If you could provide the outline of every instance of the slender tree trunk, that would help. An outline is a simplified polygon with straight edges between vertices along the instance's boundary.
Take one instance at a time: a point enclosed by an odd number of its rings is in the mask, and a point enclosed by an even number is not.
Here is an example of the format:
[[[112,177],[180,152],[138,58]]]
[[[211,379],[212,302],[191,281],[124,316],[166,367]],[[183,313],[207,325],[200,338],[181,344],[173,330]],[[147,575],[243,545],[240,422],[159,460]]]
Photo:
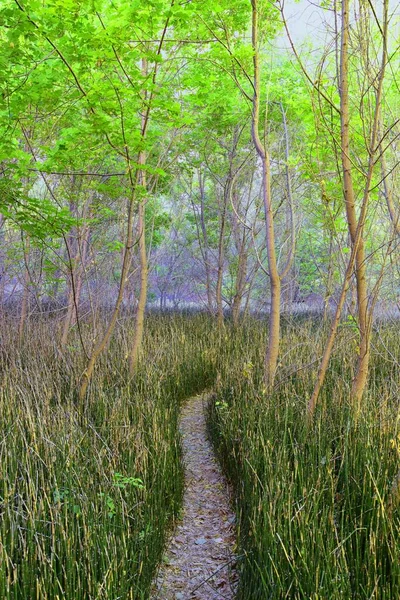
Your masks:
[[[330,334],[320,366],[316,383],[308,405],[308,415],[311,419],[314,413],[320,390],[324,381],[343,307],[354,267],[356,271],[356,276],[359,320],[361,315],[365,335],[360,344],[359,357],[356,375],[353,381],[352,392],[356,411],[358,415],[361,400],[367,380],[370,346],[370,325],[371,317],[368,310],[368,299],[366,295],[365,252],[362,244],[362,251],[360,255],[359,247],[363,240],[364,227],[366,219],[370,196],[370,189],[373,172],[376,162],[376,155],[378,131],[383,82],[387,60],[388,1],[384,1],[384,16],[382,32],[382,39],[383,45],[381,66],[376,85],[376,95],[373,121],[369,143],[369,158],[360,213],[354,230],[351,223],[354,206],[354,194],[351,173],[351,163],[349,155],[350,146],[349,140],[348,83],[348,38],[349,16],[349,0],[343,0],[342,7],[342,24],[340,94],[341,98],[341,128],[342,160],[346,209],[348,215],[349,229],[352,241],[352,251],[346,272],[341,295],[332,324]]]
[[[329,242],[329,258],[327,278],[325,295],[324,300],[324,306],[323,321],[327,322],[329,314],[329,306],[330,300],[332,296],[333,290],[333,285],[334,267],[332,258],[333,254],[334,242],[333,237],[331,232]]]
[[[205,222],[205,182],[201,175],[200,170],[198,174],[199,179],[200,201],[200,224],[203,240],[203,258],[205,267],[206,281],[206,289],[208,309],[211,315],[214,313],[214,307],[211,283],[211,279],[210,256],[207,230]]]
[[[21,344],[24,338],[25,324],[29,309],[29,287],[31,280],[29,270],[30,240],[28,236],[24,245],[23,253],[24,255],[24,274],[23,293],[19,323],[19,343]]]
[[[131,197],[128,204],[127,231],[119,288],[117,297],[110,321],[100,341],[95,345],[89,358],[88,363],[83,375],[79,391],[79,395],[80,401],[84,399],[90,381],[98,358],[105,349],[113,333],[118,317],[120,308],[123,300],[125,287],[127,282],[132,255],[133,235],[133,222],[135,199],[135,189],[131,189]]]
[[[146,198],[142,197],[139,204],[138,221],[139,254],[140,260],[140,290],[135,322],[135,328],[132,352],[130,358],[130,372],[133,376],[139,359],[141,350],[144,330],[144,321],[147,298],[148,278],[148,266],[146,245],[145,232],[145,206]],[[145,172],[141,170],[141,184],[144,192],[146,188],[146,181]],[[140,164],[145,164],[145,155],[143,151],[141,154]]]
[[[218,247],[218,266],[217,271],[216,294],[217,318],[218,328],[221,330],[224,326],[223,298],[222,296],[223,278],[225,251],[225,241],[224,243],[226,224],[226,218],[227,204],[230,192],[231,178],[231,171],[228,176],[228,180],[225,187],[223,198],[223,202],[220,217],[220,227]]]
[[[232,209],[231,213],[232,217],[232,229],[235,246],[238,257],[238,266],[235,281],[235,288],[232,305],[232,318],[235,328],[239,323],[243,301],[248,285],[248,228],[244,223],[240,223],[241,220],[239,216],[240,207],[240,203],[236,192],[233,189],[230,197],[231,201]],[[250,180],[248,187],[248,197],[245,212],[247,215],[251,201],[251,194],[253,185],[254,171],[252,168]],[[247,303],[244,311],[245,313],[247,308]]]
[[[236,206],[232,213],[232,226],[235,242],[236,251],[238,255],[238,265],[236,274],[234,295],[232,305],[232,319],[235,327],[238,325],[240,316],[242,302],[246,286],[247,272],[247,263],[248,259],[246,245],[246,233],[244,229],[242,233],[239,232],[239,224],[236,211],[238,210]]]
[[[74,308],[71,319],[71,326],[77,323],[79,319],[79,315],[78,311],[81,294],[83,283],[89,244],[90,231],[89,227],[85,227],[84,236],[82,241],[81,258],[81,262],[80,267],[78,271],[78,276],[76,282],[76,298],[74,304]]]
[[[356,236],[355,241],[346,271],[339,300],[331,326],[330,333],[324,349],[324,353],[320,365],[317,378],[312,395],[309,401],[307,410],[310,421],[313,417],[320,391],[324,382],[331,355],[341,316],[346,297],[350,284],[356,259],[356,255],[360,237],[358,229]]]
[[[294,260],[296,243],[296,235],[294,215],[293,199],[291,177],[289,164],[290,152],[290,145],[289,134],[285,110],[282,103],[280,104],[285,143],[285,169],[286,191],[287,200],[286,207],[286,228],[290,235],[290,244],[285,266],[284,267],[280,276],[282,281],[285,280],[287,289],[286,296],[287,305],[291,305],[292,301],[292,289],[293,273],[291,273]]]
[[[235,291],[232,306],[232,317],[233,323],[235,327],[238,325],[239,321],[242,301],[246,284],[247,270],[247,254],[245,246],[245,243],[242,243],[239,250],[238,263],[238,267],[236,276],[235,287]]]
[[[63,325],[63,329],[60,344],[61,349],[65,349],[68,340],[68,336],[70,329],[74,307],[74,301],[78,301],[77,294],[74,293],[73,287],[70,283],[69,288],[68,299],[67,312],[64,319]]]
[[[0,213],[0,310],[2,313],[4,309],[5,293],[5,286],[6,274],[5,257],[3,252],[3,248],[5,248],[5,233],[4,228],[5,220],[3,214]]]
[[[281,282],[277,266],[275,244],[274,219],[271,198],[270,171],[270,157],[262,143],[259,135],[260,105],[260,82],[258,36],[258,23],[257,0],[252,0],[252,30],[253,64],[254,73],[253,80],[254,91],[253,98],[252,125],[252,137],[254,145],[262,163],[262,190],[265,215],[266,237],[269,277],[271,292],[271,301],[269,323],[269,338],[265,361],[264,373],[266,388],[270,389],[274,383],[278,361],[280,337],[280,308]]]
[[[141,196],[138,211],[138,230],[139,252],[140,276],[140,289],[136,315],[135,320],[135,327],[133,343],[129,364],[130,370],[130,374],[133,375],[137,366],[140,356],[142,345],[144,330],[144,322],[147,299],[148,279],[148,265],[146,243],[145,215],[146,207],[146,175],[145,170],[140,168],[146,164],[146,153],[143,149],[139,154],[139,182],[141,186]],[[148,74],[147,61],[144,57],[142,60],[142,74],[145,78]],[[145,114],[142,117],[142,131],[145,127]],[[143,96],[145,104],[147,101],[147,93],[145,92]]]
[[[264,205],[267,211],[266,225],[268,233],[267,242],[267,246],[270,286],[271,288],[271,303],[269,325],[269,341],[268,348],[265,359],[265,380],[267,389],[273,386],[275,378],[278,361],[280,338],[280,316],[281,294],[281,282],[277,268],[275,250],[274,231],[273,214],[270,196],[270,180],[269,157],[267,156],[264,168],[265,176],[264,184],[265,188],[264,195]]]
[[[64,320],[63,329],[60,345],[63,350],[66,346],[70,329],[70,328],[79,318],[78,309],[83,281],[89,238],[89,228],[86,224],[83,231],[81,244],[78,240],[78,248],[73,265],[71,265],[69,292],[67,312]],[[76,269],[73,268],[76,264]]]
[[[139,168],[133,167],[129,151],[129,147],[124,138],[125,144],[125,153],[131,189],[131,194],[128,205],[127,230],[120,281],[117,299],[114,308],[111,319],[102,339],[95,346],[89,359],[87,367],[83,375],[79,392],[79,396],[81,400],[84,398],[98,358],[106,347],[113,333],[118,317],[121,305],[123,301],[125,288],[128,278],[132,255],[133,237],[133,224],[134,210],[136,198],[136,189],[144,170]],[[157,60],[154,65],[152,76],[152,84],[153,88],[149,95],[145,91],[143,94],[143,111],[140,134],[142,144],[145,141],[152,108],[152,101],[154,97],[154,88],[157,80],[158,64]],[[156,54],[160,56],[162,51],[164,39],[169,25],[170,15],[168,15],[163,30]],[[143,220],[143,239],[140,247],[145,250],[144,227],[144,220],[145,214],[143,205],[142,216],[139,215],[139,221]],[[141,164],[145,155],[142,149],[138,156],[138,163]],[[147,62],[145,58],[142,61],[142,69],[147,75]],[[121,119],[124,125],[124,119],[122,111]],[[145,274],[147,282],[147,268]],[[141,201],[139,207],[142,203],[142,198]]]
[[[350,144],[349,83],[349,6],[349,0],[342,0],[342,20],[340,66],[340,105],[341,127],[341,153],[344,193],[347,221],[352,244],[354,245],[357,227],[357,220],[352,172]],[[370,335],[365,253],[362,225],[355,263],[355,270],[357,293],[358,322],[360,337],[358,364],[352,386],[352,395],[356,405],[360,403],[366,385],[368,374],[370,347]]]
[[[224,322],[223,301],[222,294],[223,272],[223,268],[219,261],[217,273],[216,292],[217,317],[217,325],[220,330],[224,328]]]
[[[400,236],[400,212],[396,208],[394,203],[392,190],[389,184],[388,177],[388,170],[386,165],[386,161],[385,157],[384,150],[381,145],[380,150],[381,175],[383,186],[383,194],[386,201],[387,206],[391,221],[396,235]],[[382,138],[382,126],[380,123],[379,128],[379,137]]]

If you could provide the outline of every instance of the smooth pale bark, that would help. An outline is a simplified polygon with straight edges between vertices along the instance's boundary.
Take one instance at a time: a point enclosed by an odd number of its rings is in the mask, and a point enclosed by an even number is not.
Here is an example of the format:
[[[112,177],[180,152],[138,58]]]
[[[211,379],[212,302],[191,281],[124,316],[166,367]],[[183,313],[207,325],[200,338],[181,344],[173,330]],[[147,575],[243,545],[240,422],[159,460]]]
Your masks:
[[[146,206],[146,171],[142,168],[146,163],[146,155],[145,151],[141,151],[139,157],[139,181],[141,188],[141,196],[138,209],[138,232],[139,254],[140,276],[140,287],[139,296],[135,320],[135,326],[133,344],[130,356],[129,365],[131,377],[134,373],[140,357],[144,331],[144,322],[147,299],[148,279],[148,264],[145,233],[146,234],[145,224]],[[144,57],[142,60],[142,74],[145,78],[148,74],[147,61]],[[143,113],[141,126],[143,131],[146,128],[145,115]],[[148,99],[145,91],[143,95],[145,105]]]
[[[115,327],[123,300],[126,284],[128,280],[130,266],[132,257],[134,208],[136,200],[136,189],[143,171],[139,168],[134,168],[130,157],[128,145],[125,143],[125,153],[131,190],[131,195],[128,204],[127,231],[124,249],[123,261],[118,293],[114,309],[110,321],[102,339],[95,345],[82,378],[79,393],[80,400],[84,398],[98,358],[107,346]],[[153,89],[148,96],[144,91],[143,114],[141,124],[141,140],[143,144],[146,137],[152,106],[152,101],[154,97]],[[157,51],[157,56],[161,55],[164,40],[169,25],[170,15],[166,20]],[[153,71],[152,78],[153,88],[156,85],[158,62],[156,61]],[[142,59],[142,68],[147,74],[147,64],[146,59]],[[143,150],[138,153],[138,163],[144,155]],[[123,123],[123,113],[121,113],[121,118]],[[144,226],[144,212],[142,216]]]
[[[223,285],[223,277],[225,253],[225,240],[226,220],[227,206],[230,195],[230,190],[232,182],[232,173],[230,169],[225,187],[220,212],[220,225],[218,245],[218,261],[217,270],[216,293],[217,317],[218,328],[223,330],[224,324],[223,299],[222,289]]]
[[[240,232],[238,217],[237,216],[237,205],[232,212],[232,227],[238,259],[238,264],[235,281],[235,286],[232,304],[232,318],[235,328],[239,323],[240,316],[242,303],[246,288],[247,280],[248,257],[247,248],[246,231],[244,227]]]
[[[343,185],[347,222],[352,244],[354,246],[358,220],[356,212],[354,187],[353,183],[350,141],[349,83],[349,0],[342,0],[342,18],[340,64],[340,89],[341,145],[341,156],[343,176]],[[357,406],[360,402],[367,382],[370,351],[370,335],[368,301],[365,252],[362,224],[355,262],[355,271],[357,291],[357,299],[358,321],[360,340],[358,363],[352,386],[352,396]]]
[[[139,359],[142,345],[144,330],[144,321],[147,298],[148,280],[148,265],[145,234],[145,198],[142,198],[139,205],[138,214],[138,235],[139,247],[140,269],[140,289],[135,321],[135,328],[133,344],[130,359],[130,375],[134,373]],[[141,185],[144,191],[146,188],[146,181],[145,172],[141,170]],[[145,164],[145,156],[143,152],[140,159],[140,164]]]
[[[269,154],[261,141],[259,134],[260,108],[260,75],[258,41],[258,19],[257,0],[252,0],[252,32],[253,62],[252,137],[254,145],[262,163],[262,191],[265,216],[266,240],[269,278],[271,293],[271,300],[269,320],[269,339],[265,357],[264,376],[266,388],[270,389],[274,383],[278,361],[280,337],[280,311],[281,289],[281,280],[278,272],[275,245],[274,218],[271,199],[270,159]]]
[[[381,174],[383,186],[383,194],[386,201],[387,206],[391,221],[396,235],[400,236],[400,213],[399,209],[396,209],[395,204],[393,198],[393,193],[388,180],[388,171],[384,154],[384,150],[381,146],[380,150],[381,154],[380,158],[381,168]],[[382,138],[382,127],[380,124],[379,131],[380,138]]]
[[[6,270],[3,250],[1,249],[5,248],[5,233],[4,228],[5,220],[3,214],[0,213],[0,309],[1,313],[4,309],[5,289]]]
[[[65,349],[67,343],[73,315],[74,309],[74,304],[79,302],[79,296],[75,290],[74,292],[74,286],[77,290],[77,279],[80,278],[75,276],[75,280],[74,283],[70,282],[69,287],[68,300],[67,311],[64,319],[63,326],[62,334],[60,344],[61,349]],[[74,277],[74,275],[70,273],[70,277]]]
[[[365,273],[365,264],[361,265],[361,277],[358,271],[358,260],[360,260],[359,246],[362,241],[364,229],[370,197],[370,190],[373,172],[376,164],[376,156],[380,110],[382,98],[382,90],[387,60],[387,50],[386,45],[388,21],[388,7],[387,0],[384,2],[384,21],[382,30],[383,42],[382,58],[380,70],[376,85],[374,113],[369,144],[369,158],[360,213],[352,239],[352,251],[342,287],[342,292],[332,324],[330,334],[320,366],[316,383],[308,405],[308,417],[312,419],[316,406],[319,394],[325,378],[345,298],[350,284],[353,268],[356,270],[358,309],[367,312],[365,326],[365,338],[360,345],[359,358],[356,375],[353,381],[352,394],[357,416],[360,409],[360,403],[367,381],[370,344],[370,325],[372,315],[368,315],[368,306],[359,301],[364,299]],[[345,200],[352,200],[351,192],[353,191],[351,173],[351,163],[347,162],[349,158],[348,129],[348,120],[341,115],[342,123],[342,131],[341,138],[345,145],[346,152],[342,150],[342,167],[347,169],[346,177],[344,181],[345,193]],[[347,33],[341,43],[341,53],[348,54],[348,30],[349,18],[348,8],[349,0],[343,0],[342,9],[342,30],[346,29]],[[341,84],[345,83],[344,91],[348,93],[347,71],[348,61],[344,60],[344,70],[341,62]],[[343,86],[341,92],[341,104],[343,93]],[[348,97],[347,99],[347,112],[348,110]]]
[[[247,264],[248,258],[245,246],[242,244],[240,248],[238,259],[238,265],[235,284],[235,289],[234,296],[232,304],[232,318],[234,326],[238,326],[240,317],[242,303],[245,291],[247,279]]]
[[[194,216],[198,243],[202,259],[204,265],[207,303],[207,307],[208,311],[211,315],[215,314],[211,281],[212,280],[210,258],[211,253],[209,247],[208,236],[205,218],[205,202],[206,198],[205,183],[205,175],[202,175],[200,168],[198,172],[199,198],[200,202],[199,207],[197,207],[190,192],[190,198]]]
[[[29,284],[30,280],[28,271],[29,270],[25,269],[24,278],[23,289],[23,293],[21,307],[19,323],[19,335],[18,333],[19,342],[22,343],[24,336],[25,325],[28,312],[29,308]]]
[[[293,197],[292,190],[291,177],[289,164],[290,152],[290,142],[288,129],[286,115],[283,105],[280,103],[285,144],[285,171],[286,193],[287,200],[286,207],[286,212],[285,216],[286,220],[286,229],[290,237],[290,244],[285,265],[280,276],[282,283],[285,282],[286,286],[286,293],[285,295],[287,304],[291,305],[293,298],[292,284],[294,280],[294,276],[292,272],[291,273],[294,260],[296,243],[296,233],[294,215]]]
[[[290,141],[285,110],[281,102],[280,104],[285,143],[285,174],[286,188],[287,204],[286,217],[287,229],[290,233],[290,242],[289,249],[285,265],[283,268],[281,275],[281,279],[287,276],[293,264],[296,245],[296,233],[294,207],[290,169],[289,165],[290,153]]]
[[[252,230],[239,215],[240,209],[240,204],[236,187],[232,186],[230,198],[232,209],[231,213],[232,229],[238,261],[238,265],[236,273],[234,294],[232,304],[232,318],[234,326],[238,326],[242,308],[242,303],[247,293],[247,300],[243,309],[243,314],[246,314],[249,301],[249,291],[251,287],[251,274],[249,274],[248,255],[249,257],[249,241],[251,237],[250,231]],[[251,167],[251,173],[248,185],[247,201],[244,210],[244,220],[247,216],[252,202],[252,193],[255,169]],[[257,211],[253,217],[254,220],[258,217]]]
[[[31,282],[29,267],[30,241],[28,236],[23,250],[24,254],[24,262],[25,268],[24,272],[23,295],[22,299],[20,315],[19,324],[19,336],[18,334],[19,343],[22,343],[24,336],[25,324],[29,309],[29,286]]]
[[[315,410],[320,391],[324,382],[332,351],[346,296],[349,289],[356,262],[356,257],[368,209],[370,196],[369,191],[373,174],[374,160],[373,154],[371,152],[367,176],[364,190],[364,194],[353,245],[342,288],[341,294],[332,323],[329,337],[325,347],[313,393],[308,404],[308,416],[312,419]],[[356,406],[357,412],[360,407]]]
[[[85,225],[83,230],[80,243],[78,240],[78,249],[73,264],[71,267],[68,302],[67,312],[64,319],[62,335],[60,345],[63,350],[66,346],[70,329],[73,324],[78,321],[78,309],[83,282],[83,276],[85,268],[89,239],[89,226]],[[74,270],[74,265],[76,266]]]
[[[235,171],[234,166],[234,162],[237,155],[238,146],[244,127],[235,129],[232,142],[232,146],[228,151],[229,167],[228,172],[223,185],[223,191],[222,202],[219,202],[219,228],[218,261],[216,294],[218,321],[219,329],[223,328],[224,324],[223,301],[222,293],[225,251],[226,242],[225,240],[228,210],[228,205],[231,204],[234,211],[237,225],[237,212],[232,199],[233,190],[236,184],[236,179],[246,160]],[[240,253],[239,262],[239,269],[243,272],[243,253]],[[234,315],[238,316],[237,308],[235,305]],[[241,291],[236,297],[239,302]],[[217,177],[216,178],[222,185],[222,181]],[[240,309],[240,301],[239,303],[239,311]]]
[[[205,182],[199,169],[198,175],[200,198],[200,226],[203,240],[203,244],[201,244],[199,235],[199,242],[203,257],[204,267],[205,265],[206,283],[206,289],[208,310],[211,315],[214,311],[212,290],[211,283],[211,279],[210,256],[208,238],[207,230],[205,222]]]
[[[317,378],[312,395],[309,401],[307,409],[308,419],[312,420],[316,407],[320,391],[324,382],[327,370],[332,352],[347,293],[349,289],[353,272],[356,259],[357,250],[360,238],[360,228],[358,228],[355,239],[350,258],[346,271],[339,300],[331,326],[329,337],[325,346],[323,356],[320,364]],[[366,210],[367,203],[365,201],[364,206],[364,210]]]
[[[119,285],[118,293],[111,318],[102,338],[94,347],[90,356],[85,370],[83,374],[79,391],[79,397],[81,401],[85,398],[88,386],[94,371],[97,360],[106,347],[112,335],[118,318],[120,308],[123,300],[126,283],[128,279],[129,270],[132,256],[133,236],[133,223],[135,199],[135,189],[132,189],[131,196],[128,205],[127,230],[121,274]]]

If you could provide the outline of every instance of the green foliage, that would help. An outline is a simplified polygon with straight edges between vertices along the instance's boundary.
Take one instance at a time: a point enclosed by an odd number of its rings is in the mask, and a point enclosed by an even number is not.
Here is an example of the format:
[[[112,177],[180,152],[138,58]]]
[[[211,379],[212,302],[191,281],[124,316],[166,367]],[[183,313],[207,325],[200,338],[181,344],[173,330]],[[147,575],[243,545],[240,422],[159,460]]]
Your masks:
[[[154,248],[158,247],[162,242],[165,236],[165,233],[171,225],[171,215],[163,206],[162,198],[152,197],[146,203],[146,238],[147,244],[152,246]]]
[[[69,229],[78,224],[77,219],[73,217],[68,209],[63,207],[58,206],[52,201],[44,197],[40,198],[33,197],[25,193],[22,189],[20,185],[13,180],[4,178],[0,180],[0,213],[14,224],[27,233],[31,237],[40,241],[52,236],[68,232]]]

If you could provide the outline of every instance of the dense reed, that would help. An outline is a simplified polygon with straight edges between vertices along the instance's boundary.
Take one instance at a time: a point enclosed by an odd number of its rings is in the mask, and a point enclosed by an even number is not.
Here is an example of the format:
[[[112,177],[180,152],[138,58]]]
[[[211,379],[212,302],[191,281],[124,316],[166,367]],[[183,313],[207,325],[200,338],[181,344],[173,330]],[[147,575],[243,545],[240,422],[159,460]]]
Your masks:
[[[17,332],[11,322],[6,326],[1,352],[2,383],[0,397],[0,599],[5,600],[81,600],[140,599],[148,597],[149,587],[164,546],[166,532],[173,516],[179,511],[183,487],[183,480],[177,419],[181,400],[203,389],[214,377],[207,349],[212,332],[210,323],[203,318],[159,317],[148,318],[144,360],[132,381],[128,375],[125,358],[132,337],[128,318],[100,363],[84,406],[77,401],[76,386],[85,365],[77,338],[73,338],[66,353],[58,353],[54,324],[46,320],[30,325],[29,338],[19,347],[16,341]]]
[[[399,465],[400,442],[398,412],[400,344],[395,327],[382,324],[374,334],[370,384],[361,415],[355,422],[349,398],[357,335],[350,322],[341,327],[337,345],[313,426],[307,426],[305,412],[326,334],[324,323],[306,318],[284,322],[278,381],[272,394],[267,394],[263,384],[262,367],[267,330],[263,321],[250,320],[236,330],[228,324],[220,335],[206,316],[152,316],[148,317],[143,360],[134,378],[129,377],[125,360],[132,337],[129,318],[123,319],[106,355],[101,359],[84,405],[79,403],[76,391],[85,363],[78,336],[73,336],[66,352],[59,354],[54,324],[46,319],[30,325],[25,342],[18,346],[16,328],[11,322],[3,328],[1,356],[2,383],[0,393],[0,598],[7,600],[143,600],[148,597],[152,577],[161,558],[167,530],[180,507],[183,489],[180,440],[177,426],[180,403],[186,397],[216,385],[216,394],[208,409],[211,438],[235,491],[239,553],[240,600],[292,599],[392,599],[400,597],[400,572],[399,511],[388,512],[389,491]],[[89,331],[83,326],[84,343],[89,344]]]
[[[229,338],[219,354],[219,386],[209,412],[210,432],[221,460],[234,486],[237,508],[240,563],[239,600],[296,599],[394,599],[400,597],[400,566],[399,511],[388,512],[388,499],[393,479],[399,467],[399,381],[400,343],[396,327],[382,326],[374,336],[370,387],[360,417],[356,422],[349,400],[350,385],[355,354],[356,334],[350,324],[342,326],[336,351],[314,423],[308,428],[305,418],[306,403],[311,391],[325,335],[323,324],[304,319],[284,325],[279,379],[272,394],[268,396],[263,388],[262,369],[265,335],[260,324],[252,323]]]

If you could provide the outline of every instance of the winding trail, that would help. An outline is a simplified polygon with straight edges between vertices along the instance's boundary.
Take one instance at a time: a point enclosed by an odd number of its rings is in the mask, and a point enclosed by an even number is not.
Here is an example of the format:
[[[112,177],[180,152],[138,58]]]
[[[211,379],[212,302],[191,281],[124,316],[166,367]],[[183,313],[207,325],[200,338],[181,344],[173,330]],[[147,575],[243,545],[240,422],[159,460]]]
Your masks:
[[[207,397],[196,396],[188,400],[183,409],[180,427],[183,439],[186,485],[182,516],[170,541],[165,558],[155,582],[152,600],[233,600],[236,581],[234,547],[234,516],[229,506],[229,495],[227,487],[207,437],[205,417],[205,404]]]

